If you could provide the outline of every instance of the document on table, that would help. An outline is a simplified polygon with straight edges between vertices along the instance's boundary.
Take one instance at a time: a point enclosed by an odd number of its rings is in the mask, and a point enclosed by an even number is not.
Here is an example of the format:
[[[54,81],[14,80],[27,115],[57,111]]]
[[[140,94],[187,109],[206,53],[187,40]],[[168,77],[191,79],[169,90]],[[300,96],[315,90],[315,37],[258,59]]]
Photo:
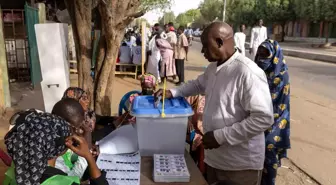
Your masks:
[[[97,143],[99,145],[100,153],[107,154],[120,154],[133,153],[139,150],[138,145],[137,130],[130,124],[121,127],[111,133]]]
[[[100,154],[97,160],[97,166],[102,170],[106,172],[106,178],[109,184],[110,185],[140,185],[140,166],[141,158],[139,152],[135,152],[137,153],[129,154],[118,155],[108,154]]]

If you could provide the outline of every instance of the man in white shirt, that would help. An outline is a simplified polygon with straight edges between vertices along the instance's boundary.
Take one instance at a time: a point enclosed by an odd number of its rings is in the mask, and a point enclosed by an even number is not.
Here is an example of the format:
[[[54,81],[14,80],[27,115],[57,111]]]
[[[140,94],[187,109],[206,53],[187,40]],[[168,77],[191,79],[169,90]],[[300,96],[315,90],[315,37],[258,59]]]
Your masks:
[[[205,103],[203,119],[203,127],[204,131],[203,142],[205,149],[205,162],[207,165],[207,176],[209,184],[231,180],[231,184],[240,185],[258,185],[260,184],[265,155],[265,142],[264,131],[270,128],[273,123],[273,107],[265,72],[258,67],[256,63],[240,54],[235,48],[232,29],[228,24],[221,22],[214,22],[207,27],[202,34],[201,39],[204,56],[210,63],[205,72],[196,79],[189,82],[177,88],[165,91],[167,98],[176,97],[180,96],[185,97],[201,94],[205,94],[206,98]],[[164,90],[160,90],[155,94],[155,98],[161,96]]]
[[[246,56],[245,55],[245,46],[246,36],[244,32],[245,30],[245,26],[244,24],[240,26],[240,32],[236,32],[234,36],[235,46],[241,51],[242,55]]]
[[[253,27],[251,31],[250,49],[250,54],[252,54],[252,59],[254,60],[255,57],[258,49],[259,45],[267,39],[267,28],[263,26],[263,21],[261,18],[258,23],[258,26]]]

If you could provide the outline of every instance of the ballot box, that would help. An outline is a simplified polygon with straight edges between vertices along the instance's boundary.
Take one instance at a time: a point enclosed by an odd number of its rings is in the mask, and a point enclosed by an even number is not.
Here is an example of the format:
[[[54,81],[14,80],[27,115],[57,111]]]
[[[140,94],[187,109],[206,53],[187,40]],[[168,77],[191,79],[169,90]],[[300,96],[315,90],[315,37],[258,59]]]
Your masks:
[[[165,117],[161,117],[163,102],[156,104],[153,96],[138,96],[133,101],[131,112],[131,115],[136,117],[136,122],[135,127],[137,131],[139,148],[141,156],[152,156],[155,154],[184,154],[188,119],[189,116],[193,115],[192,109],[189,103],[183,97],[169,99],[165,99],[165,104],[164,109]]]
[[[64,92],[70,85],[69,73],[68,50],[67,52],[68,44],[68,25],[59,23],[49,23],[47,24],[35,24],[35,30],[39,56],[42,76],[42,80],[41,85],[44,103],[46,112],[51,112],[54,105],[56,103],[62,98]]]

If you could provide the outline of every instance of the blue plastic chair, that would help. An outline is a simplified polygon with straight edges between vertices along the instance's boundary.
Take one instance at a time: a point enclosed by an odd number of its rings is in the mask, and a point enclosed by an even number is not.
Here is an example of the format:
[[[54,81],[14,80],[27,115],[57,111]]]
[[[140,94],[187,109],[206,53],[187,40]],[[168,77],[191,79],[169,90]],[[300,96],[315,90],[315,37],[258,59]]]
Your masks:
[[[120,117],[123,113],[123,111],[128,111],[127,106],[126,108],[126,103],[129,99],[132,94],[140,94],[141,92],[137,90],[133,90],[135,91],[131,91],[125,94],[121,99],[119,104],[119,108],[118,113]]]

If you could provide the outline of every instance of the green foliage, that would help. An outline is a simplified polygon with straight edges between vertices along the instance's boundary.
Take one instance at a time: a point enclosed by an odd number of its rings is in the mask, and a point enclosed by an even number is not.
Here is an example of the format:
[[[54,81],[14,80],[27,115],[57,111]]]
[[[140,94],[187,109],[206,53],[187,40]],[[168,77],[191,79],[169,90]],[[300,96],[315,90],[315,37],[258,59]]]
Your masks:
[[[159,17],[159,22],[161,25],[168,24],[170,22],[176,23],[175,22],[175,20],[176,18],[173,12],[172,11],[168,12],[164,13],[164,14],[160,19]]]
[[[140,0],[141,2],[141,7],[139,7],[143,10],[147,11],[155,9],[166,9],[170,8],[170,7],[174,1],[172,0]]]
[[[185,26],[183,27],[190,26],[188,25],[194,22],[194,21],[199,19],[201,16],[200,10],[198,9],[191,9],[187,11],[178,15],[176,18],[176,22],[178,26]]]
[[[217,17],[218,19],[222,18],[223,4],[223,0],[204,0],[200,5],[200,12],[206,22],[211,22],[215,20]]]

